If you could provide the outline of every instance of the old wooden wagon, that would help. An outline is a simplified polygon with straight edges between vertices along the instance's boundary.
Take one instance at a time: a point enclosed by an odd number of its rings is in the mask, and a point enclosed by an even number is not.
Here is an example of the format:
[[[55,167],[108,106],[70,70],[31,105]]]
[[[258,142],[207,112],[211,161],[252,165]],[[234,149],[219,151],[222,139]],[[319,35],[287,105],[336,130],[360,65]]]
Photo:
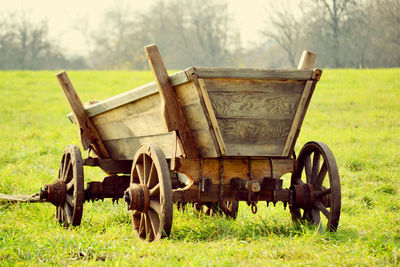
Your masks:
[[[187,203],[193,203],[198,210],[207,207],[206,213],[217,212],[232,217],[236,217],[238,201],[246,201],[255,214],[260,200],[275,204],[280,201],[289,206],[293,221],[306,221],[318,225],[324,223],[329,230],[336,230],[339,221],[341,202],[340,180],[335,160],[331,151],[324,143],[312,142],[305,144],[296,159],[294,148],[309,103],[315,87],[321,76],[322,70],[312,69],[316,56],[308,51],[303,53],[297,70],[269,70],[214,68],[190,68],[169,76],[156,46],[145,47],[146,54],[156,81],[111,98],[85,107],[80,100],[65,72],[57,76],[73,112],[69,117],[78,127],[83,148],[88,151],[88,157],[83,159],[78,146],[70,145],[65,149],[60,165],[58,179],[41,190],[41,198],[56,205],[56,218],[65,225],[80,225],[84,201],[111,198],[115,200],[123,197],[131,214],[134,228],[142,239],[157,240],[170,234],[173,217],[173,202],[181,208]],[[83,166],[98,166],[108,174],[102,181],[92,181],[84,188]],[[289,188],[283,188],[281,176],[291,172],[291,183]]]

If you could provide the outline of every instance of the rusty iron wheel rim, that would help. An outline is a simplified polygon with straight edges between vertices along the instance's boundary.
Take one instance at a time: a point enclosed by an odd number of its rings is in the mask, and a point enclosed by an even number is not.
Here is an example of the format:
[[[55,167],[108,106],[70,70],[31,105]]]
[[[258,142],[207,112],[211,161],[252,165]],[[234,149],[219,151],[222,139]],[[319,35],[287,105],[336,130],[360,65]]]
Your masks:
[[[308,183],[313,188],[312,197],[312,208],[299,208],[294,205],[290,208],[292,218],[294,222],[302,222],[306,221],[310,223],[318,226],[322,224],[321,219],[321,213],[326,223],[327,230],[332,231],[336,231],[339,222],[341,205],[341,190],[339,174],[336,162],[332,152],[327,145],[321,142],[309,142],[303,146],[298,157],[298,167],[292,175],[291,182],[291,188]]]
[[[76,226],[80,225],[83,211],[84,195],[84,183],[83,162],[81,153],[78,146],[72,145],[68,145],[64,151],[60,164],[58,174],[58,178],[64,182],[66,186],[66,193],[65,202],[56,206],[56,220],[66,227],[71,225]]]
[[[168,237],[171,231],[173,214],[173,205],[171,179],[170,173],[167,161],[163,152],[158,146],[147,144],[143,144],[138,149],[135,155],[131,172],[131,183],[138,184],[145,188],[148,192],[149,201],[144,210],[140,211],[132,209],[131,214],[133,226],[140,238],[150,242],[158,240],[164,237]]]

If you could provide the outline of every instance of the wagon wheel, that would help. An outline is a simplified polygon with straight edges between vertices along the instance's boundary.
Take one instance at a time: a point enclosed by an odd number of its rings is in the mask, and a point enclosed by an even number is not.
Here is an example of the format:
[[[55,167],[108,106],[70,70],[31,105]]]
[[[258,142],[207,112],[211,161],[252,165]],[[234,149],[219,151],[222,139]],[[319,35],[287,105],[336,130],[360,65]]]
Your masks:
[[[141,239],[148,239],[148,241],[154,241],[164,237],[169,236],[171,230],[173,214],[173,203],[170,171],[164,153],[156,145],[142,144],[136,152],[134,159],[131,172],[131,186],[125,191],[124,198],[128,205],[128,208],[131,212],[133,226]]]
[[[299,153],[298,162],[298,167],[292,175],[291,180],[291,189],[294,190],[294,204],[290,209],[293,221],[298,221],[302,222],[307,221],[315,225],[322,224],[320,215],[322,212],[322,218],[326,223],[328,231],[336,231],[340,217],[341,201],[341,191],[339,174],[334,156],[328,146],[320,142],[307,142]],[[324,178],[329,177],[329,179]]]
[[[58,202],[56,206],[56,219],[63,225],[67,227],[70,225],[75,226],[80,225],[83,211],[84,195],[84,184],[83,161],[79,147],[74,145],[68,145],[64,151],[58,173],[58,182],[60,186],[64,187],[62,197],[63,200]]]
[[[203,213],[206,215],[211,216],[215,214],[223,215],[224,213],[228,218],[235,219],[236,219],[238,211],[238,207],[239,205],[238,201],[224,201],[222,202],[208,202],[203,205],[204,208]],[[201,209],[198,211],[202,211]]]

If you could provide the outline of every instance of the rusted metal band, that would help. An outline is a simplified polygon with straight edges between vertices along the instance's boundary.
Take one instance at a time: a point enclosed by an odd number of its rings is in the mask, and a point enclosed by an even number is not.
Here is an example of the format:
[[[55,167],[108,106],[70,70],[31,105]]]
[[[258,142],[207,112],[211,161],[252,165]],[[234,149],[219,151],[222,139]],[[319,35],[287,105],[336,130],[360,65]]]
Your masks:
[[[223,201],[224,187],[224,159],[222,158],[220,158],[219,163],[219,196],[219,200],[222,201]]]
[[[203,174],[203,158],[200,158],[199,165],[200,163],[200,172],[198,186],[198,192],[197,201],[200,202],[201,200],[201,182]]]

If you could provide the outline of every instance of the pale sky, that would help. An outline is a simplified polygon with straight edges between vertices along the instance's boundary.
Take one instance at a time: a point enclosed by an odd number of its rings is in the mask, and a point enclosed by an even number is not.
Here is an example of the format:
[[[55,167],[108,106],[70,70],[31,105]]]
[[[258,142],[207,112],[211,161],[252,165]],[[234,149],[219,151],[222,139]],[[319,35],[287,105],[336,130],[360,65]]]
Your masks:
[[[0,15],[13,11],[26,10],[33,20],[40,20],[46,18],[49,23],[49,27],[50,37],[59,41],[61,47],[65,49],[68,54],[85,54],[86,50],[85,40],[82,34],[78,30],[74,29],[74,26],[80,18],[86,18],[89,24],[88,27],[95,29],[101,20],[103,13],[115,2],[111,0],[15,0],[0,0]],[[236,26],[240,31],[244,47],[247,47],[253,43],[258,43],[259,33],[263,26],[265,19],[264,17],[266,8],[265,1],[261,0],[229,0],[228,2],[230,11],[236,21]],[[144,10],[156,1],[149,0],[145,1],[135,0],[129,0],[128,3],[139,10]]]

